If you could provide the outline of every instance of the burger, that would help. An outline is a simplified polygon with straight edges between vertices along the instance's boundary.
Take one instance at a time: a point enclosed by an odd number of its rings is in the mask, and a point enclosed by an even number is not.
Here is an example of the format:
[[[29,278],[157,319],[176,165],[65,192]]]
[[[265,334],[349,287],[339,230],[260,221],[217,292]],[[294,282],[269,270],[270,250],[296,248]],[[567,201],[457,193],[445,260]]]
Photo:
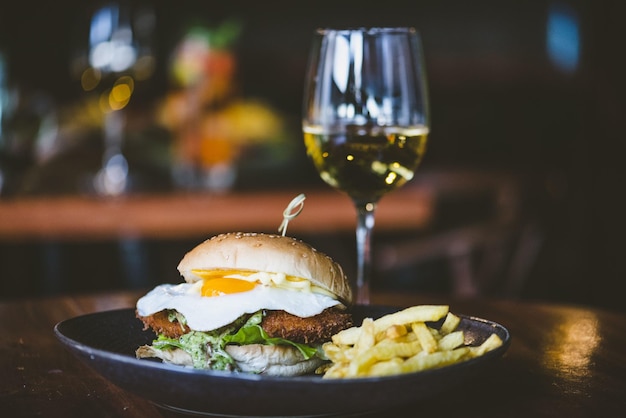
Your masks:
[[[139,347],[136,351],[137,358],[156,358],[168,363],[203,369],[256,373],[277,376],[294,376],[313,372],[326,361],[320,346],[338,332],[353,325],[349,308],[352,302],[351,288],[341,266],[324,254],[298,239],[277,235],[254,233],[229,233],[215,236],[203,242],[186,254],[178,265],[178,270],[185,281],[179,284],[161,284],[136,301],[136,315],[144,323],[145,329],[152,329],[157,337],[151,344]]]

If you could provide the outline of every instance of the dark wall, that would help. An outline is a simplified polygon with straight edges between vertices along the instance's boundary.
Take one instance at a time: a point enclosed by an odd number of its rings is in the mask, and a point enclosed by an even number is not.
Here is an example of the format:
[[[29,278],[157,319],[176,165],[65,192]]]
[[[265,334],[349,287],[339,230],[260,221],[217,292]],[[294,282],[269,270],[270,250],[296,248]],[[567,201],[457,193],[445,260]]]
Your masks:
[[[623,121],[625,71],[622,20],[626,10],[624,1],[520,1],[482,0],[407,1],[393,0],[378,2],[323,0],[301,2],[180,0],[176,2],[153,0],[157,21],[157,71],[146,90],[146,100],[160,96],[169,88],[166,67],[168,55],[186,27],[197,21],[213,25],[232,17],[241,20],[244,30],[238,46],[243,91],[248,95],[266,98],[298,122],[303,80],[311,33],[316,27],[335,26],[413,25],[420,30],[424,43],[431,96],[433,133],[423,170],[469,167],[506,169],[522,176],[527,187],[523,209],[538,219],[545,233],[545,245],[527,289],[528,295],[616,306],[622,306],[617,290],[626,273],[623,259],[624,207],[621,197],[625,175]],[[0,7],[0,49],[8,58],[11,79],[28,89],[42,91],[60,102],[71,101],[81,93],[67,66],[73,50],[80,41],[79,28],[93,2],[59,0],[52,2],[39,1],[5,2]],[[548,55],[549,21],[555,14],[572,18],[578,31],[578,62],[572,67],[561,67]],[[566,32],[564,38],[552,40],[572,46],[572,34]]]
[[[227,19],[238,19],[244,29],[238,45],[242,88],[245,94],[265,98],[295,118],[299,119],[304,74],[311,34],[316,27],[338,26],[408,25],[418,27],[423,39],[431,93],[433,125],[432,147],[427,161],[476,164],[516,164],[525,167],[531,161],[542,165],[569,164],[572,145],[582,134],[579,124],[591,122],[590,104],[595,103],[594,109],[617,104],[607,89],[620,72],[615,65],[619,23],[616,18],[624,8],[618,1],[511,1],[481,0],[470,2],[455,0],[438,1],[390,0],[381,7],[378,3],[355,1],[276,2],[183,0],[178,2],[152,1],[158,23],[155,38],[157,72],[143,87],[146,101],[162,96],[168,88],[167,66],[169,55],[186,28],[197,22],[215,26]],[[70,58],[85,41],[88,13],[100,2],[60,0],[55,2],[33,1],[5,3],[0,8],[0,49],[8,57],[10,77],[25,89],[40,91],[61,102],[74,100],[81,95],[78,83],[71,75]],[[573,72],[564,72],[554,65],[547,53],[547,24],[550,13],[559,8],[574,16],[580,33],[580,61]]]

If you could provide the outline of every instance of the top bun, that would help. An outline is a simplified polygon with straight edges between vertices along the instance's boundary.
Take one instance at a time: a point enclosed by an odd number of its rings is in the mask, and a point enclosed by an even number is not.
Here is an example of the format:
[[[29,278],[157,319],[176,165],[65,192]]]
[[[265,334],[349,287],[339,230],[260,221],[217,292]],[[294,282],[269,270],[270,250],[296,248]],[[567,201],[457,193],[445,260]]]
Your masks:
[[[309,245],[295,238],[276,235],[257,233],[245,233],[240,232],[217,235],[203,242],[187,253],[178,265],[178,270],[188,283],[192,283],[202,279],[193,273],[192,269],[212,270],[231,269],[240,270],[261,271],[273,273],[281,273],[310,280],[315,285],[329,291],[348,304],[352,303],[352,292],[347,279],[340,265],[335,262],[328,256],[316,250]]]

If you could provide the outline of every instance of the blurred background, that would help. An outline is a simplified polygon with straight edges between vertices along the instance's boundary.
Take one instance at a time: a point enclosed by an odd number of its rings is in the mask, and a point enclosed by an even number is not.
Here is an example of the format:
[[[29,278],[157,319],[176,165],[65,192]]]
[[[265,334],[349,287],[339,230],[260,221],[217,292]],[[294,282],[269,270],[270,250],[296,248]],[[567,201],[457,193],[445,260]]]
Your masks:
[[[432,217],[425,226],[374,230],[375,286],[472,297],[486,295],[584,304],[622,310],[621,283],[626,278],[622,189],[625,178],[623,121],[624,107],[624,3],[617,0],[502,1],[498,0],[387,1],[382,4],[350,0],[305,2],[176,0],[99,2],[75,0],[3,2],[0,6],[0,231],[4,231],[15,203],[55,202],[41,199],[75,197],[109,201],[137,195],[201,194],[219,198],[280,190],[327,190],[304,153],[300,128],[303,84],[312,32],[318,27],[403,25],[417,27],[423,39],[430,92],[432,121],[429,149],[420,171],[408,187],[423,188],[432,196]],[[0,298],[140,287],[179,280],[175,267],[184,253],[212,233],[223,232],[217,215],[211,230],[198,230],[196,234],[98,237],[36,236],[13,232],[0,235]],[[351,270],[354,262],[354,233],[346,230],[297,233]]]

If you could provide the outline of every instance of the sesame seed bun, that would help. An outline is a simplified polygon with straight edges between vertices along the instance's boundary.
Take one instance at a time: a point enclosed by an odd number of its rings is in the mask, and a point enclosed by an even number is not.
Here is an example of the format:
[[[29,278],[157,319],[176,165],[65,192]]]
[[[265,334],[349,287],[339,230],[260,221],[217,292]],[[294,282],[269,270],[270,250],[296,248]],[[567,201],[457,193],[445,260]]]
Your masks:
[[[238,270],[259,271],[271,273],[280,273],[309,280],[313,284],[322,288],[336,295],[339,299],[348,304],[352,303],[352,292],[348,281],[340,265],[335,262],[328,256],[318,251],[302,241],[295,238],[269,234],[236,232],[217,235],[207,240],[197,246],[186,254],[178,265],[178,270],[187,282],[192,283],[202,279],[191,270]]]

